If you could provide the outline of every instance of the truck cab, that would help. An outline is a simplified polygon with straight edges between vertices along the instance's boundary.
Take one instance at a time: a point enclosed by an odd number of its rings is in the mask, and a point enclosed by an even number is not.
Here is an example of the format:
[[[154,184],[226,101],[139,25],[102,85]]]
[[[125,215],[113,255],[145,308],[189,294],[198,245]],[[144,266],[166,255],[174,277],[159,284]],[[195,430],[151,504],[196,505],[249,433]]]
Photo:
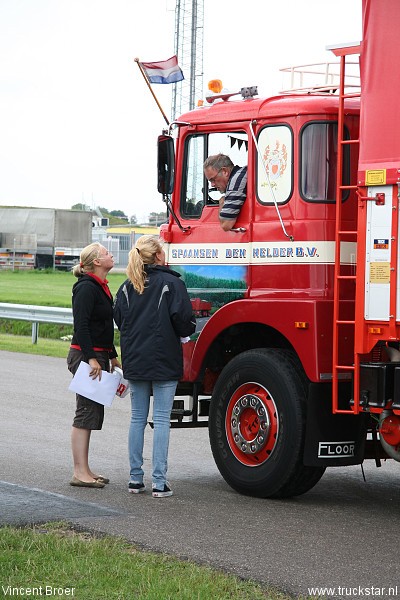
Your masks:
[[[182,116],[183,125],[178,124],[178,136],[176,146],[176,170],[173,206],[181,225],[172,219],[162,229],[162,235],[168,243],[168,263],[181,272],[189,289],[199,289],[199,296],[213,305],[213,313],[226,306],[217,319],[222,320],[225,313],[232,314],[233,308],[227,304],[239,299],[250,300],[251,312],[255,322],[264,321],[266,326],[277,323],[278,314],[289,310],[298,322],[314,320],[305,307],[329,313],[333,295],[335,212],[335,201],[337,170],[337,133],[338,99],[329,94],[282,96],[265,100],[251,99],[218,103]],[[206,157],[220,152],[229,155],[236,165],[248,167],[247,197],[233,231],[222,231],[219,221],[219,193],[211,188],[203,174],[203,163]],[[325,331],[316,337],[309,326],[305,331],[293,326],[294,322],[280,327],[282,343],[296,349],[311,380],[318,381],[331,372],[331,332]],[[348,227],[354,229],[357,216],[357,204],[355,190],[342,192],[342,202]],[[357,150],[348,148],[343,161],[343,177],[346,184],[356,183]],[[359,101],[354,100],[348,105],[345,125],[348,138],[358,136]],[[352,242],[343,243],[343,260],[350,271],[355,262],[355,248]],[[191,366],[191,378],[198,376],[204,356],[196,353]],[[327,330],[331,329],[329,322],[320,326]],[[263,302],[268,302],[268,311],[263,308]],[[241,343],[246,343],[240,331]]]

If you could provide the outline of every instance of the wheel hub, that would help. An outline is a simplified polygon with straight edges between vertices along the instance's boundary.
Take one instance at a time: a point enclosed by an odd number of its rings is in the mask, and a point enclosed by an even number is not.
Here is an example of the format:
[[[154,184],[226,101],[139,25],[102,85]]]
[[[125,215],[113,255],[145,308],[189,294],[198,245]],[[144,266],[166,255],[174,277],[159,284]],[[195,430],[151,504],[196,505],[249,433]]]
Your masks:
[[[267,442],[270,426],[270,422],[268,414],[260,398],[253,394],[243,394],[236,402],[233,407],[230,425],[231,429],[232,438],[235,444],[240,451],[245,454],[255,454],[261,451]]]

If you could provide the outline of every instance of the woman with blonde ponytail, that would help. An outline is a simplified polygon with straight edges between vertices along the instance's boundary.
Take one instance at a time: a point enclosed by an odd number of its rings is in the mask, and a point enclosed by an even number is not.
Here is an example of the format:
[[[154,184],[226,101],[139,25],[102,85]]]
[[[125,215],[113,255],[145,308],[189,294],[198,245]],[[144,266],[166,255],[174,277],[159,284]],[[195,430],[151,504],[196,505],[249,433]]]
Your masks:
[[[195,332],[195,320],[187,290],[179,274],[165,266],[165,253],[160,239],[156,236],[144,235],[139,238],[129,254],[127,273],[128,278],[117,292],[114,305],[114,319],[120,331],[121,353],[124,376],[129,381],[132,407],[129,440],[130,479],[128,485],[129,492],[137,494],[145,490],[143,464],[144,433],[147,422],[151,396],[153,396],[153,416],[154,428],[152,466],[152,495],[156,498],[168,497],[173,493],[166,478],[170,427],[170,416],[177,384],[183,374],[182,339]]]

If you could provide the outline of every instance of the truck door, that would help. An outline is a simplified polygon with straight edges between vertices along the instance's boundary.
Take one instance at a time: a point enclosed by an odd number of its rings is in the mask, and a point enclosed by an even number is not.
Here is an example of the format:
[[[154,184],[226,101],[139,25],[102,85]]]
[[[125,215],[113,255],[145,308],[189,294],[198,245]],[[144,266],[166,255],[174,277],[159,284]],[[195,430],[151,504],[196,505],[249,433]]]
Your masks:
[[[193,134],[188,130],[179,141],[177,155],[175,189],[173,201],[175,213],[179,217],[180,225],[174,220],[170,220],[168,236],[168,265],[181,272],[192,297],[201,297],[217,307],[228,301],[242,297],[247,286],[247,275],[249,260],[249,227],[251,210],[250,191],[251,185],[250,176],[248,182],[247,197],[236,222],[234,231],[223,231],[219,221],[219,194],[206,179],[203,172],[203,163],[208,156],[220,153],[228,155],[235,165],[242,166],[248,165],[248,135],[240,128],[222,132],[212,133],[206,132]],[[221,287],[229,288],[230,292],[221,296]],[[207,288],[207,293],[202,293],[202,288]]]

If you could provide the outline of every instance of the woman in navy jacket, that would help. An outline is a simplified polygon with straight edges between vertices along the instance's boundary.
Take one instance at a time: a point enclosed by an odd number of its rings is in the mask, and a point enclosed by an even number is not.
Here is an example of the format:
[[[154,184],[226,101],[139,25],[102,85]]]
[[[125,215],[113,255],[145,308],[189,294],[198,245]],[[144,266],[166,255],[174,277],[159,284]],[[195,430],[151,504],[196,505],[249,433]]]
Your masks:
[[[165,253],[158,237],[146,235],[139,238],[134,248],[130,251],[127,272],[128,278],[117,292],[114,304],[114,320],[120,331],[121,354],[124,376],[130,382],[132,410],[129,437],[130,480],[128,486],[129,492],[138,493],[144,490],[143,454],[144,432],[147,422],[151,396],[153,396],[153,415],[154,427],[153,450],[152,495],[157,498],[171,496],[172,492],[166,479],[170,426],[170,416],[177,384],[183,373],[182,338],[189,336],[195,331],[195,319],[185,285],[178,274],[165,266]]]

